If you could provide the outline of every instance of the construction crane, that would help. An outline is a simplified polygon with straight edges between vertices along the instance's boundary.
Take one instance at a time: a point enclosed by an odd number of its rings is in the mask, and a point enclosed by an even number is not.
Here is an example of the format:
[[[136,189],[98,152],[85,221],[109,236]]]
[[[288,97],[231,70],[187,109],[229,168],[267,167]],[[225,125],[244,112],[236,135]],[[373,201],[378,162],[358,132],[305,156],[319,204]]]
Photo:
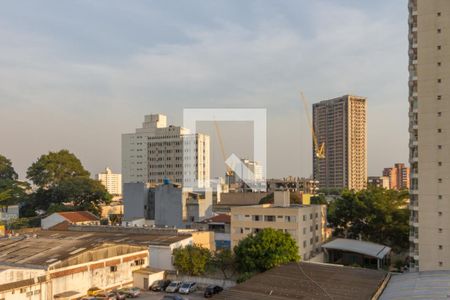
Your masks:
[[[315,133],[311,118],[309,114],[309,110],[308,108],[309,104],[304,95],[302,91],[301,94],[301,99],[304,105],[305,113],[307,118],[308,124],[310,127],[314,145],[314,149],[316,158],[321,159],[325,159],[325,143],[322,143],[319,145],[317,137]]]
[[[216,120],[214,120],[214,125],[219,143],[221,150],[221,151],[223,158],[224,163],[227,159],[225,152],[224,146],[222,138],[220,129],[218,124]],[[232,169],[227,165],[226,164],[227,171],[226,169],[226,174],[228,178],[229,181],[231,177],[232,177],[234,173]],[[228,183],[229,185],[229,182]]]

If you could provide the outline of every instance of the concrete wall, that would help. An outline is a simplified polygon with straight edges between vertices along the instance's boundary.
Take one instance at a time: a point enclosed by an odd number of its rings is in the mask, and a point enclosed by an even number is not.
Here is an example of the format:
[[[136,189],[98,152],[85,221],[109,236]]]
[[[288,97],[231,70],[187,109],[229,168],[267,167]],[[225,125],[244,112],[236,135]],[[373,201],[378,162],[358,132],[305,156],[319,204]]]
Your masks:
[[[147,205],[148,193],[148,189],[146,184],[142,183],[125,183],[123,190],[124,217],[124,221],[130,221],[134,219],[140,219],[145,218],[145,206]]]
[[[173,260],[172,256],[173,250],[179,247],[183,247],[187,245],[193,245],[193,238],[191,237],[176,243],[174,243],[169,246],[155,246],[149,245],[149,264],[150,268],[156,269],[167,270],[175,270],[173,264]]]
[[[134,272],[133,275],[133,286],[144,290],[148,290],[149,288],[155,281],[164,279],[165,275],[165,271],[157,272],[146,272],[145,269],[143,270]]]
[[[174,226],[178,228],[184,228],[183,219],[183,212],[182,189],[177,187],[172,184],[163,184],[165,185],[158,186],[155,190],[155,226]]]
[[[166,279],[173,280],[183,281],[190,282],[196,282],[199,288],[199,289],[203,289],[210,285],[216,285],[220,286],[224,288],[230,288],[236,286],[236,282],[232,280],[218,279],[202,277],[180,275],[168,274]]]

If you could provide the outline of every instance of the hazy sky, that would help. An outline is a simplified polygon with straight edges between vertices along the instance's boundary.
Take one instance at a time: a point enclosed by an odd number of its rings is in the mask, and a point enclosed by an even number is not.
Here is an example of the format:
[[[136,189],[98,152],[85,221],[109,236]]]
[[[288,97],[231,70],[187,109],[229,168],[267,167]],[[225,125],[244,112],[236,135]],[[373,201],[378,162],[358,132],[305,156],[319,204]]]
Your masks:
[[[303,108],[298,96],[302,89],[311,103],[349,93],[368,97],[368,142],[369,174],[377,175],[385,167],[397,162],[406,162],[408,157],[407,42],[407,0],[401,0],[266,0],[182,1],[42,0],[38,1],[1,1],[0,20],[0,153],[10,158],[23,179],[27,167],[42,154],[51,150],[68,149],[77,155],[89,171],[95,173],[107,166],[120,171],[121,134],[131,132],[142,123],[144,114],[161,113],[168,115],[170,124],[182,125],[182,108],[241,107],[268,108],[268,177],[292,175],[309,176],[311,172],[311,139]],[[223,129],[226,151],[244,155],[251,129],[247,124],[242,131]],[[214,162],[221,154],[213,136]],[[213,174],[222,166],[215,162]]]

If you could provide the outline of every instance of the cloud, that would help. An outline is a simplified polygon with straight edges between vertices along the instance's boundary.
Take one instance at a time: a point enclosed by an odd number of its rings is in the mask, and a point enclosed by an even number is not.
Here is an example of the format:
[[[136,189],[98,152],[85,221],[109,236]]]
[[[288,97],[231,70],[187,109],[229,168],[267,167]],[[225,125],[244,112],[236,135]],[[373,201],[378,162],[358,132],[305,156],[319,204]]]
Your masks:
[[[113,48],[105,53],[76,53],[76,49],[68,49],[65,41],[71,38],[45,34],[46,30],[30,32],[7,26],[0,30],[0,38],[13,41],[0,44],[0,104],[0,134],[6,137],[5,144],[0,145],[0,152],[7,152],[23,171],[27,163],[50,148],[73,147],[83,157],[86,164],[94,172],[108,165],[120,169],[120,134],[131,131],[140,124],[144,114],[159,112],[167,114],[179,125],[183,107],[267,107],[269,115],[269,176],[306,175],[311,173],[310,134],[298,97],[299,90],[304,90],[311,102],[334,97],[347,93],[353,93],[369,97],[369,169],[374,175],[393,160],[407,160],[406,28],[395,10],[380,16],[364,9],[336,4],[330,1],[316,1],[302,7],[304,19],[299,21],[293,11],[300,8],[293,1],[272,15],[270,2],[259,2],[244,6],[249,12],[249,20],[238,20],[204,9],[203,13],[214,15],[205,22],[196,22],[186,16],[180,21],[172,15],[170,26],[173,37],[142,43],[133,42],[116,53]],[[391,157],[379,156],[379,145],[387,134],[406,137],[392,142],[394,150]],[[17,137],[31,127],[39,144],[31,152]],[[102,49],[107,45],[130,41],[129,37],[106,31],[107,39],[116,38],[114,43],[105,40]],[[159,20],[170,12],[160,8],[144,10]],[[92,35],[79,41],[93,40],[99,33],[92,27]],[[161,36],[156,26],[148,36]],[[137,12],[132,6],[125,13],[135,16]],[[237,148],[240,141],[226,141]],[[95,11],[101,11],[102,5],[96,4]],[[143,14],[136,22],[143,25]],[[70,44],[75,44],[78,36],[74,36]],[[140,38],[145,38],[145,32],[139,32]],[[227,7],[232,12],[230,5],[222,4],[222,8]],[[101,157],[96,153],[108,153]],[[386,105],[393,109],[385,110]]]

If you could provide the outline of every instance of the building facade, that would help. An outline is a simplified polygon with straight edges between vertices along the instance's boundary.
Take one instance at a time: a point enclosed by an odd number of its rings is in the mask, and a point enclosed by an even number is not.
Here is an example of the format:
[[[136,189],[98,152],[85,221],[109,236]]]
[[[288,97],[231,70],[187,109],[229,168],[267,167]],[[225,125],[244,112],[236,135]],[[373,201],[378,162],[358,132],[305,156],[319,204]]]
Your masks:
[[[414,258],[410,268],[421,271],[450,269],[450,168],[448,167],[450,154],[450,26],[450,2],[445,0],[409,0],[409,13],[409,115],[411,183],[410,192],[411,225],[410,236],[410,255]]]
[[[383,176],[369,176],[368,179],[368,186],[371,187],[375,187],[387,189],[390,189],[390,184],[389,177]]]
[[[186,186],[206,187],[209,185],[210,173],[210,140],[209,136],[202,134],[190,134],[190,130],[177,126],[167,125],[167,117],[160,114],[146,115],[142,128],[136,129],[135,133],[122,134],[122,174],[124,183],[139,182],[154,184],[161,184],[166,177],[173,182]]]
[[[112,173],[112,170],[110,168],[106,168],[103,172],[101,172],[96,175],[96,179],[100,181],[106,188],[108,192],[112,195],[121,195],[122,193],[122,176],[123,175],[119,174]]]
[[[275,192],[274,204],[268,204],[248,206],[231,207],[231,249],[238,244],[240,240],[265,228],[271,228],[284,231],[290,234],[296,242],[299,248],[299,254],[303,260],[309,260],[320,252],[320,247],[326,237],[326,205],[290,205],[289,192]]]
[[[389,180],[389,189],[401,190],[410,188],[409,178],[410,176],[410,168],[405,166],[405,164],[401,163],[397,163],[391,168],[385,168],[383,171],[383,176],[387,177]]]
[[[365,188],[367,184],[367,138],[366,113],[367,109],[366,98],[348,95],[341,97],[313,104],[313,126],[317,139],[318,145],[325,144],[325,158],[320,158],[316,156],[316,147],[313,142],[313,175],[314,179],[319,181],[321,188],[334,189],[348,188],[349,189],[360,190]]]

